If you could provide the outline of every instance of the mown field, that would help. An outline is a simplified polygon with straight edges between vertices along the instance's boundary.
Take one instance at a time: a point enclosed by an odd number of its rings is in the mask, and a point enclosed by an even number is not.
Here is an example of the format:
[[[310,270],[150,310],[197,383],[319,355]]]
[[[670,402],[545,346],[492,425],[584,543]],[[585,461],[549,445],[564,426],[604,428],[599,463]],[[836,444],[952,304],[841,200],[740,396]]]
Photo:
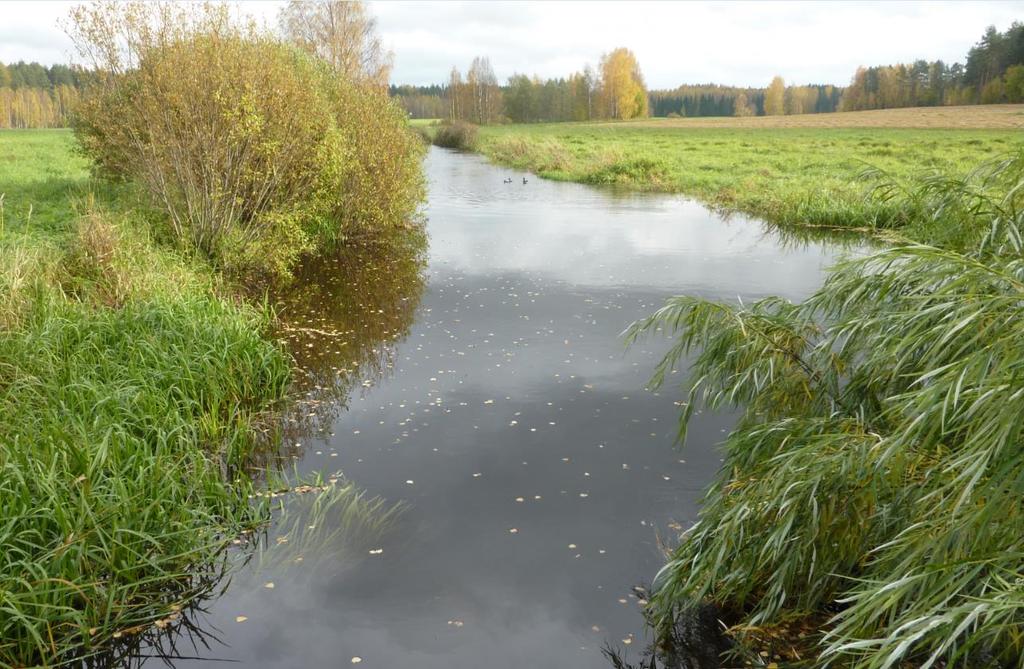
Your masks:
[[[998,105],[974,105],[939,107],[917,107],[817,114],[746,117],[655,118],[626,122],[626,125],[645,127],[690,127],[781,128],[901,128],[924,129],[934,128],[955,129],[1024,129],[1024,104],[1002,104]]]
[[[481,127],[476,149],[498,163],[534,172],[546,178],[655,191],[684,193],[720,209],[749,213],[777,224],[894,230],[903,226],[901,211],[865,194],[880,179],[906,180],[931,171],[961,175],[984,161],[1024,148],[1024,134],[1006,124],[1024,124],[1024,105],[923,110],[893,110],[769,118],[733,119],[663,119],[618,123],[508,125]],[[955,231],[919,228],[905,229],[906,236],[947,244]],[[867,170],[882,170],[887,174],[864,178]],[[905,127],[913,122],[926,127]]]

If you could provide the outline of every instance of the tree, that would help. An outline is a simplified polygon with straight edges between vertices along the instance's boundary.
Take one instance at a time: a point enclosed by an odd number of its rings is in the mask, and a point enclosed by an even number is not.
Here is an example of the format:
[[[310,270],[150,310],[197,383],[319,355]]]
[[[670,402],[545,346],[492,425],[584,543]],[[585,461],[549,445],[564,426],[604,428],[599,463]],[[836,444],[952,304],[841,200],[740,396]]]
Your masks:
[[[452,121],[457,120],[462,118],[462,112],[461,97],[463,85],[461,74],[457,68],[453,66],[449,78],[448,94],[449,100],[449,117]]]
[[[600,65],[602,81],[602,94],[608,118],[627,119],[647,116],[648,111],[647,92],[639,65],[634,54],[627,48],[618,48],[602,57]]]
[[[376,32],[376,19],[371,16],[362,0],[292,0],[281,11],[279,20],[286,38],[305,50],[321,58],[354,82],[379,87],[387,87],[394,55],[384,49]]]
[[[741,92],[736,97],[734,100],[734,116],[741,117],[755,116],[755,112],[749,103],[746,94]]]
[[[10,72],[7,66],[0,62],[0,88],[4,88],[11,87],[12,83],[11,76]]]
[[[775,76],[772,81],[766,93],[764,106],[766,115],[781,115],[785,113],[785,82],[781,76]]]
[[[1009,102],[1014,103],[1024,102],[1024,65],[1015,65],[1007,68],[1004,79],[1005,82],[1004,87],[1006,97]]]
[[[1004,101],[1004,86],[1002,78],[996,78],[985,84],[981,91],[980,100],[981,104],[996,104]]]
[[[505,113],[511,121],[518,123],[529,122],[535,120],[534,103],[534,88],[529,76],[516,74],[509,78],[504,96],[505,106]]]
[[[466,84],[470,101],[470,119],[474,122],[481,125],[497,121],[501,112],[501,91],[488,57],[475,57],[467,75]]]

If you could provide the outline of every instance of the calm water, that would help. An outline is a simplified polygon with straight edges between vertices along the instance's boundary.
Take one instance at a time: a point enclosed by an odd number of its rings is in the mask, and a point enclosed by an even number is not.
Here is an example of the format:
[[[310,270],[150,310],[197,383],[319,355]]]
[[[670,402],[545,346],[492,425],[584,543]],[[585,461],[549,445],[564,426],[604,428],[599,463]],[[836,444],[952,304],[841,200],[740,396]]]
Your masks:
[[[666,196],[620,195],[576,185],[549,182],[491,166],[478,158],[433,149],[425,162],[430,181],[428,261],[359,253],[316,271],[322,276],[282,302],[293,350],[308,372],[301,401],[285,422],[285,438],[297,472],[342,476],[365,491],[361,499],[352,494],[290,496],[259,552],[235,573],[225,590],[172,636],[175,667],[231,661],[250,667],[346,666],[357,656],[361,666],[431,668],[607,667],[599,652],[605,642],[638,652],[646,640],[632,585],[649,581],[664,561],[658,542],[695,520],[699,498],[720,464],[716,446],[732,423],[729,415],[698,415],[685,450],[674,449],[679,384],[654,394],[643,388],[667,342],[663,337],[626,351],[620,334],[629,323],[650,313],[672,294],[685,293],[730,300],[776,294],[799,300],[815,289],[840,250],[822,244],[790,245],[752,220],[719,218],[697,204]]]

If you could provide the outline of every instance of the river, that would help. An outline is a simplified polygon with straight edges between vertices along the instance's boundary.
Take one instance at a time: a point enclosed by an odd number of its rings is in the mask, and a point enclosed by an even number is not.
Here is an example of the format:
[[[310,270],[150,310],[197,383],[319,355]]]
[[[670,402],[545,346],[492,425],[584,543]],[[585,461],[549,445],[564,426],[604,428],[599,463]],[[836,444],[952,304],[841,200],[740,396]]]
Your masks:
[[[699,204],[673,196],[621,193],[550,181],[490,165],[480,158],[433,148],[424,163],[429,181],[427,259],[343,258],[281,309],[298,324],[287,335],[305,373],[301,397],[282,430],[295,471],[300,475],[320,472],[359,487],[329,499],[311,492],[288,500],[264,540],[220,591],[145,656],[164,653],[177,668],[238,661],[247,667],[337,667],[355,662],[366,667],[443,669],[607,666],[599,650],[607,643],[637,654],[646,641],[634,585],[649,582],[664,561],[658,541],[669,542],[696,518],[699,500],[721,463],[716,447],[734,420],[728,414],[697,414],[684,449],[673,446],[685,371],[658,394],[644,386],[669,341],[662,336],[627,350],[620,333],[634,320],[649,314],[675,293],[725,300],[751,300],[774,293],[797,301],[812,292],[843,249],[823,242],[793,243],[744,216],[724,220]]]

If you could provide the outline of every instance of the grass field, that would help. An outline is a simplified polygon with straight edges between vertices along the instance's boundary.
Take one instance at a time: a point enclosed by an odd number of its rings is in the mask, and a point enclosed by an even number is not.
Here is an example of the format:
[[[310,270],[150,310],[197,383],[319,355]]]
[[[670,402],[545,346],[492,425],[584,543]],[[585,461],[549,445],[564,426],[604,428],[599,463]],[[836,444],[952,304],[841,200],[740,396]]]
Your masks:
[[[478,150],[497,163],[531,171],[547,178],[634,189],[684,193],[717,208],[750,214],[780,225],[826,226],[889,230],[902,224],[901,212],[865,197],[868,185],[858,178],[868,168],[880,168],[899,181],[929,171],[963,173],[985,160],[1024,148],[1024,134],[1015,128],[1024,124],[1024,106],[1003,106],[897,110],[747,119],[659,119],[618,123],[578,123],[488,126],[480,129]],[[955,243],[956,231],[906,228],[907,236],[942,243]]]
[[[0,131],[0,191],[3,195],[3,227],[0,233],[0,534],[0,666],[51,666],[67,660],[70,653],[92,652],[114,638],[149,628],[156,621],[173,616],[202,590],[197,579],[240,531],[259,522],[263,515],[247,499],[253,488],[243,466],[256,447],[252,427],[270,405],[283,395],[290,373],[287,355],[264,335],[268,314],[230,298],[209,266],[153,241],[154,229],[128,189],[91,181],[85,160],[74,153],[72,135],[65,131]]]

